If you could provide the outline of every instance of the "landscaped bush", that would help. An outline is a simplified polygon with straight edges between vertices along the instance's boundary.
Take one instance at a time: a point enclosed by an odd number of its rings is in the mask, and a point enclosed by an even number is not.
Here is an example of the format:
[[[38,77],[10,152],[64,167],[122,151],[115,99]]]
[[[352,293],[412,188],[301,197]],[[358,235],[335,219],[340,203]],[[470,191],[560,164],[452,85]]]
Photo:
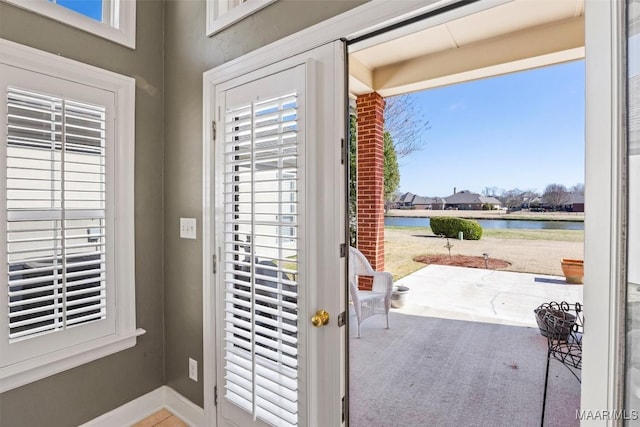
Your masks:
[[[459,231],[463,231],[463,238],[466,240],[478,240],[481,238],[483,230],[479,223],[475,221],[452,217],[430,217],[430,225],[433,233],[437,235],[443,235],[450,238],[458,238]]]

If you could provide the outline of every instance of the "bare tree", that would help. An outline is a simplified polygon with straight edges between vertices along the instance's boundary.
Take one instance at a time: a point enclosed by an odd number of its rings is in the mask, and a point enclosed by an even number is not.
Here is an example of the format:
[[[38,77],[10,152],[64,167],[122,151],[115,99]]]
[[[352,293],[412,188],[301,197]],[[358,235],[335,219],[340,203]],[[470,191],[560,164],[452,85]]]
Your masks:
[[[415,151],[421,150],[425,144],[424,132],[430,128],[429,121],[424,118],[424,112],[422,112],[416,102],[416,98],[409,95],[401,95],[385,98],[384,112],[385,128],[391,135],[396,153],[398,158],[404,157]]]
[[[569,192],[573,194],[577,194],[584,195],[584,192],[585,188],[583,183],[578,183],[570,188],[569,191]]]
[[[494,186],[495,187],[485,187],[481,192],[483,196],[488,197],[494,197],[498,198],[501,193],[505,193],[503,189],[498,189],[498,188]]]
[[[558,184],[549,184],[545,189],[543,194],[542,199],[544,203],[553,207],[553,208],[557,208],[561,207],[569,201],[569,193],[567,189],[564,185]]]
[[[521,190],[516,188],[511,190],[503,191],[499,199],[504,206],[510,209],[512,208],[516,208],[521,206],[523,202],[523,196],[524,192]]]
[[[527,189],[521,194],[522,200],[522,204],[524,208],[532,208],[539,207],[540,203],[540,194],[536,191],[531,189]]]
[[[493,196],[499,199],[504,206],[508,208],[515,208],[524,207],[524,205],[530,202],[530,200],[538,196],[536,192],[530,189],[524,190],[516,188],[509,190],[500,190],[499,195]]]

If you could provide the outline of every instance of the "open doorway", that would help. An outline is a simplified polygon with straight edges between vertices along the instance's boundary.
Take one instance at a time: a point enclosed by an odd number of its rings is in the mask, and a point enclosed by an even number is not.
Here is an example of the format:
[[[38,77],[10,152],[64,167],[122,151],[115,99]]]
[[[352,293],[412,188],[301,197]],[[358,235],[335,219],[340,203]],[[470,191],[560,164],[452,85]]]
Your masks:
[[[352,337],[350,344],[350,425],[460,425],[472,421],[508,425],[516,418],[521,425],[539,425],[544,395],[548,341],[537,332],[533,310],[541,303],[553,301],[582,302],[581,287],[564,285],[559,271],[542,271],[527,265],[517,273],[504,274],[488,268],[489,254],[499,250],[483,250],[476,244],[472,249],[484,258],[485,270],[425,269],[410,280],[404,277],[395,285],[417,284],[411,293],[393,295],[397,306],[403,298],[413,298],[413,303],[392,311],[390,330],[385,330],[384,316],[372,317]],[[385,157],[385,136],[378,120],[387,97],[580,60],[584,54],[584,27],[581,1],[562,2],[533,10],[531,2],[515,1],[508,4],[382,42],[353,45],[350,54],[350,91],[355,96],[359,154],[357,166],[357,237],[351,239],[376,270],[387,270],[388,260],[407,256],[415,263],[408,248],[412,238],[419,247],[430,240],[454,253],[469,246],[467,240],[439,239],[434,232],[427,236],[427,222],[422,233],[414,230],[399,237],[405,243],[398,243],[397,229],[385,234],[384,210],[403,208],[404,212],[396,215],[416,218],[443,217],[473,217],[480,210],[482,218],[495,218],[520,208],[539,216],[553,209],[555,219],[573,219],[577,224],[584,219],[579,206],[583,180],[575,180],[573,191],[562,190],[566,198],[552,203],[550,195],[521,192],[519,204],[505,199],[482,188],[458,188],[450,194],[413,194],[409,189],[390,201],[379,197],[388,174],[383,165],[367,164],[367,157]],[[551,365],[545,425],[576,425],[580,399],[579,368],[576,381],[564,367]],[[567,233],[574,244],[567,258],[582,259],[583,239],[579,233]],[[489,298],[487,306],[492,312],[482,313],[470,292]],[[539,301],[524,312],[516,312],[514,306],[525,306],[532,293]],[[514,299],[511,304],[495,286],[502,281]],[[539,241],[538,250],[548,255],[551,246]],[[536,258],[535,249],[523,249],[530,261]],[[528,243],[501,250],[507,252],[525,248]],[[371,288],[371,282],[360,281],[360,290]],[[584,157],[584,136],[578,155]],[[390,271],[398,278],[407,272]],[[350,323],[360,326],[359,315]],[[491,28],[474,24],[492,22]],[[463,300],[471,301],[469,307],[459,303]],[[512,290],[521,286],[522,296]],[[385,245],[393,246],[393,251],[385,250]],[[482,169],[474,174],[483,178]],[[547,295],[540,289],[552,289]]]
[[[590,219],[586,225],[585,259],[589,269],[586,273],[585,305],[595,308],[589,312],[590,337],[585,348],[585,368],[583,372],[582,407],[594,411],[600,408],[617,409],[624,393],[620,388],[620,350],[625,344],[620,340],[621,322],[621,286],[626,265],[625,250],[625,200],[627,196],[625,170],[621,155],[626,148],[619,132],[623,127],[615,120],[624,103],[621,97],[627,92],[614,90],[622,81],[617,72],[625,56],[614,49],[621,36],[618,18],[618,3],[589,2],[584,43],[590,50],[586,64],[587,81],[586,160],[587,213]],[[447,5],[462,5],[461,10],[492,8],[518,1],[500,0],[493,2],[467,2],[424,0],[423,9],[415,9],[414,2],[370,2],[355,11],[328,21],[303,33],[306,37],[298,45],[299,35],[289,40],[290,44],[278,44],[277,48],[261,51],[212,73],[219,82],[273,64],[312,46],[338,39],[359,40],[362,34],[390,25],[408,16],[430,16],[439,20],[432,25],[448,22],[445,15],[451,8],[435,9]],[[346,341],[333,340],[330,345],[316,347],[317,360],[330,369],[319,385],[332,383],[337,387],[325,387],[333,393],[316,393],[307,400],[327,401],[318,413],[327,414],[331,425],[340,425],[339,419],[345,420],[345,404],[350,396],[343,394],[341,364],[345,360],[337,349],[344,350]],[[313,337],[327,336],[335,330],[344,331],[343,310],[348,287],[343,286],[344,294],[338,292],[347,276],[346,270],[339,280],[324,280],[318,294],[331,297],[339,294],[341,300],[329,307],[331,313],[338,313],[338,318],[312,333]],[[344,70],[341,63],[338,67],[321,68],[319,75],[331,81],[321,85],[310,85],[311,88],[332,89],[341,95]],[[332,274],[342,269],[347,248],[327,245],[327,258],[333,257]],[[334,144],[333,163],[344,164],[343,152],[337,148],[342,135],[337,133],[316,139],[323,144]],[[205,148],[211,140],[212,133],[209,119],[213,119],[215,110],[205,103]],[[323,112],[344,118],[342,104],[326,100],[322,104]],[[216,261],[210,242],[211,230],[205,230],[204,261]],[[215,414],[215,387],[206,386],[209,412]],[[347,222],[340,220],[318,229],[331,233]],[[323,177],[334,178],[341,175],[321,167]],[[211,361],[205,355],[206,372],[213,372]],[[333,59],[345,58],[339,48],[334,50]],[[211,280],[205,273],[205,291],[211,288]],[[315,198],[330,210],[332,204],[319,197]],[[206,327],[206,338],[211,338],[211,328]],[[576,53],[583,56],[583,48],[576,47]],[[212,181],[208,173],[207,192]],[[339,197],[335,191],[329,191],[330,196]],[[346,179],[338,179],[339,183],[346,184]],[[306,388],[317,392],[320,387]],[[518,20],[509,15],[509,22]],[[496,22],[487,18],[489,25]],[[319,126],[321,132],[327,126]],[[321,90],[322,97],[327,91]],[[346,237],[346,231],[340,235]]]

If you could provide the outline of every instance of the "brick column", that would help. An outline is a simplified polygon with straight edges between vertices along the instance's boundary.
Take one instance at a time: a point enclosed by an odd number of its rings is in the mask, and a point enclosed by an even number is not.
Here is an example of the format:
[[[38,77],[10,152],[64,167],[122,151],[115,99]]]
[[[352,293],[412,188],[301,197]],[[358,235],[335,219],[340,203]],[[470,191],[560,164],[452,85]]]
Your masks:
[[[384,267],[384,144],[383,136],[384,130],[384,121],[383,114],[385,100],[376,92],[359,96],[356,101],[357,111],[357,130],[358,134],[357,153],[357,247],[365,256],[376,271],[382,271]],[[371,281],[360,281],[359,287],[367,289],[371,287]]]

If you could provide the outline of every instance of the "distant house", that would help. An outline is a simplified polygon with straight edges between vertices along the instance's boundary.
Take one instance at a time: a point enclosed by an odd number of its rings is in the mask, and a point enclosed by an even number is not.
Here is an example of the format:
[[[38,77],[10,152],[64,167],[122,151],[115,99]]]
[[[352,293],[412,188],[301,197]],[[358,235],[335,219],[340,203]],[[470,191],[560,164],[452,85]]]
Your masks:
[[[543,202],[541,197],[535,194],[531,194],[533,195],[525,195],[522,202],[521,207],[523,209],[528,209],[542,206]]]
[[[408,192],[399,196],[397,200],[395,200],[396,208],[401,209],[413,209],[414,207],[414,200],[417,196],[412,193]]]
[[[488,197],[480,196],[481,208],[482,209],[484,209],[484,206],[490,206],[491,210],[495,210],[500,209],[502,205],[500,201],[497,198],[493,197]]]
[[[564,205],[564,209],[569,212],[584,212],[584,195],[577,193],[571,193],[569,196],[569,202]]]
[[[446,207],[446,199],[441,197],[435,197],[433,198],[428,198],[429,200],[429,207],[427,207],[427,209],[436,210],[444,210]]]
[[[413,207],[416,209],[420,209],[424,210],[425,209],[429,209],[430,202],[430,198],[426,197],[419,196],[415,196],[413,200]]]
[[[425,197],[416,195],[409,192],[401,195],[394,199],[394,205],[396,209],[443,210],[446,206],[446,199],[439,197]]]
[[[467,210],[482,210],[484,205],[489,205],[493,209],[499,209],[501,205],[500,201],[493,197],[484,197],[477,193],[474,193],[467,190],[463,190],[458,192],[457,192],[446,198],[446,209]]]

